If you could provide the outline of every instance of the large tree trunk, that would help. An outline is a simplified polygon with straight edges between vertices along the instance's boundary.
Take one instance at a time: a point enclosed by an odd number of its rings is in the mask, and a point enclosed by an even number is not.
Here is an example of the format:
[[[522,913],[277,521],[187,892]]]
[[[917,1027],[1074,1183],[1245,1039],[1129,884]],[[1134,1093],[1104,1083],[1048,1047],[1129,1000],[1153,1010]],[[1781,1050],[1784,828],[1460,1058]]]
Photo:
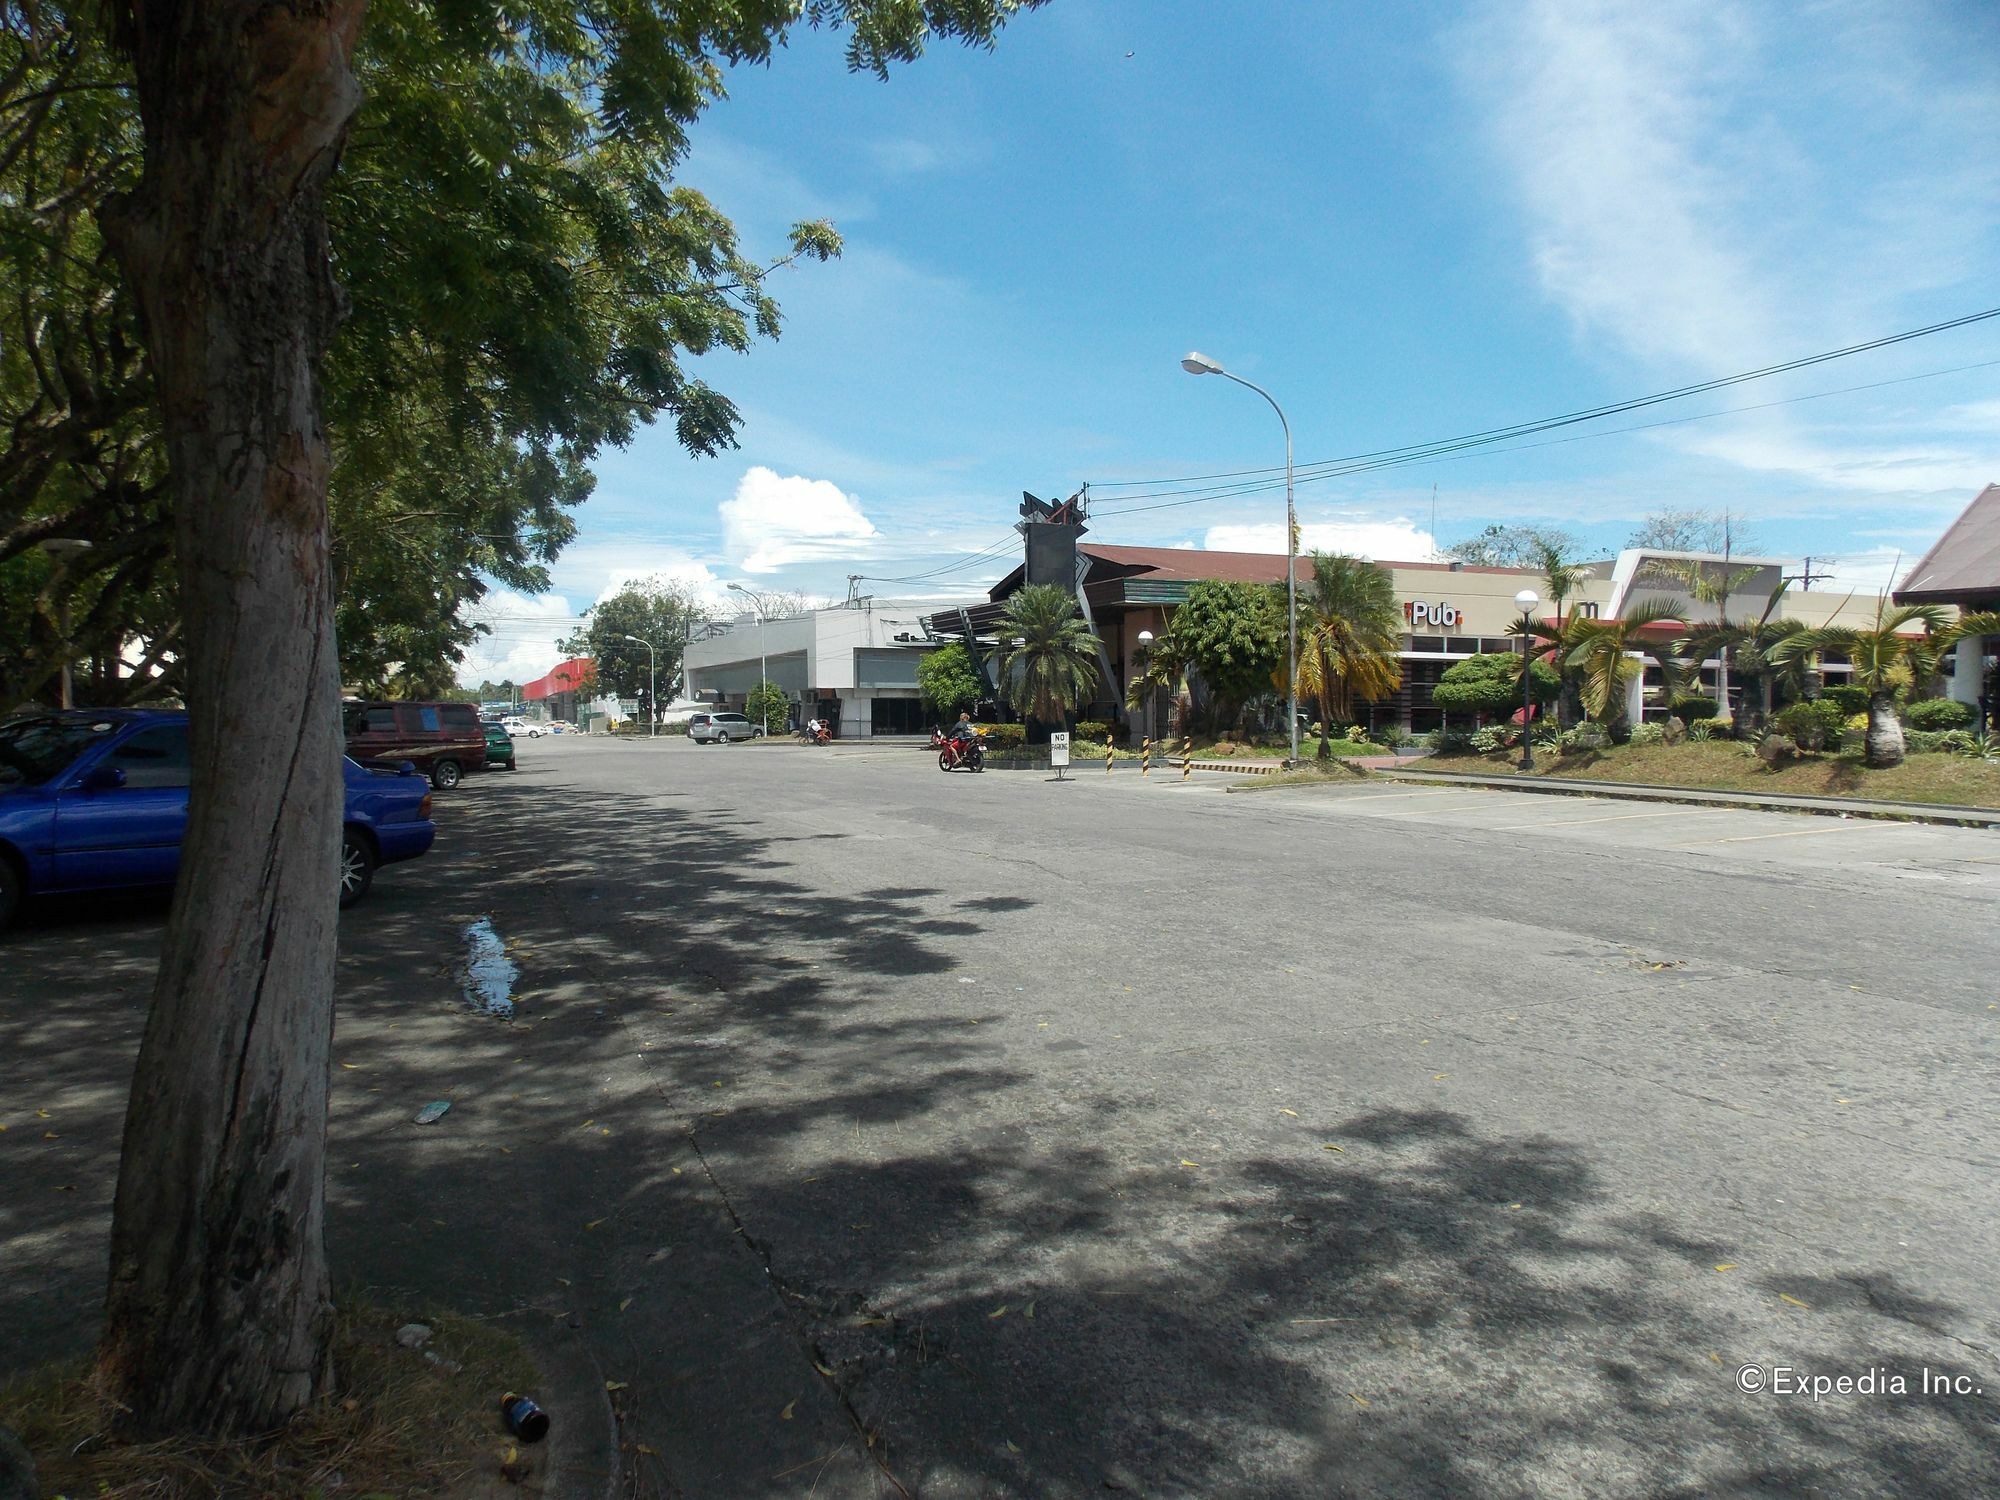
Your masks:
[[[1871,768],[1886,768],[1901,764],[1905,757],[1906,743],[1900,722],[1895,712],[1893,690],[1872,692],[1869,701],[1867,726],[1865,736],[1864,763]]]
[[[327,1338],[331,1312],[323,1239],[325,1118],[336,933],[341,746],[326,507],[328,455],[316,368],[341,315],[328,252],[323,193],[359,93],[350,65],[362,1],[137,0],[120,19],[135,65],[146,147],[143,181],[107,224],[142,309],[177,494],[177,555],[187,634],[185,688],[192,723],[193,779],[182,867],[128,1112],[115,1206],[101,1371],[142,1430],[268,1430],[320,1392],[330,1378]]]

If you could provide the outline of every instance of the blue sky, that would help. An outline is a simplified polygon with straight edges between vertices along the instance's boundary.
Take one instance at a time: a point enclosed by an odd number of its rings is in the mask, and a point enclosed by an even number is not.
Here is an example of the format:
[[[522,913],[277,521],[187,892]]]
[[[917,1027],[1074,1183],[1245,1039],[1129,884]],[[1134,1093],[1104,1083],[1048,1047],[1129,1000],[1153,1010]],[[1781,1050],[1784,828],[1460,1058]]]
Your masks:
[[[2000,10],[1976,0],[1819,0],[1782,7],[1711,0],[1480,0],[1404,7],[1060,0],[1011,24],[993,54],[943,47],[884,82],[843,72],[838,37],[803,32],[766,68],[736,71],[679,176],[734,217],[750,254],[776,256],[794,219],[830,217],[847,239],[845,257],[773,278],[787,321],[780,341],[695,363],[745,414],[737,452],[690,460],[662,426],[599,461],[599,485],[544,597],[496,593],[477,613],[496,630],[462,675],[535,676],[567,619],[629,578],[668,573],[719,596],[725,582],[838,597],[855,571],[878,596],[977,596],[1013,559],[947,568],[1008,540],[1021,490],[1060,495],[1092,483],[1098,541],[1281,550],[1282,490],[1115,515],[1168,480],[1281,464],[1277,419],[1251,391],[1178,368],[1193,347],[1271,390],[1288,411],[1301,464],[1486,429],[1674,388],[2000,305]],[[1769,552],[1837,558],[1838,586],[1877,587],[1916,558],[1981,485],[2000,478],[2000,319],[1553,436],[1597,435],[1309,482],[1297,494],[1308,543],[1412,560],[1493,522],[1553,522],[1608,556],[1658,507],[1730,508]],[[1765,407],[1620,434],[1607,430],[1755,405]]]

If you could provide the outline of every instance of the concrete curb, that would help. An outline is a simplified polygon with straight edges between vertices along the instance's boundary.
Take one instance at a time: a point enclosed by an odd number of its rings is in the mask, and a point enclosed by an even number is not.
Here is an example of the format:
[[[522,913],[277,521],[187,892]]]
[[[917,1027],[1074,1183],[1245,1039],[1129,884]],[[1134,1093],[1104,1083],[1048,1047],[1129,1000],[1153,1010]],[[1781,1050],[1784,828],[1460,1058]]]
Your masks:
[[[519,1338],[530,1354],[542,1379],[542,1389],[531,1394],[551,1417],[550,1434],[540,1451],[543,1500],[614,1500],[623,1482],[619,1424],[605,1387],[602,1373],[581,1337],[552,1331],[546,1319],[532,1314],[494,1319],[495,1323]]]
[[[1777,796],[1652,785],[1544,778],[1518,779],[1447,772],[1429,772],[1380,769],[1371,773],[1379,779],[1422,785],[1458,785],[1474,789],[1590,797],[1924,823],[1973,828],[2000,828],[2000,810],[1876,801]]]

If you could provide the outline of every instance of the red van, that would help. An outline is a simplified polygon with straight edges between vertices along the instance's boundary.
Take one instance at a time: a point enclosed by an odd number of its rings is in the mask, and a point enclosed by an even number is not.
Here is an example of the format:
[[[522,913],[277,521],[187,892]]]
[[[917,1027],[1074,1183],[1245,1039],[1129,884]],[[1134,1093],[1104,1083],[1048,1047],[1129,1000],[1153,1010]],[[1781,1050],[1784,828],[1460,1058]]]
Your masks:
[[[342,705],[347,754],[358,761],[410,761],[426,773],[435,789],[455,788],[466,772],[486,768],[486,739],[475,705],[468,703],[433,702],[348,702]]]

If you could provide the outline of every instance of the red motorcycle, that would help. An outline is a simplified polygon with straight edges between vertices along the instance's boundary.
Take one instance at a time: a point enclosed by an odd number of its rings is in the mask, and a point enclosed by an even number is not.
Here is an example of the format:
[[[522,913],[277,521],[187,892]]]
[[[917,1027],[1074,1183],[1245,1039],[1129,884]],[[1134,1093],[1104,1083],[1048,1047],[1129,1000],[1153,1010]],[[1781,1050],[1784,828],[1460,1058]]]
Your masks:
[[[940,729],[934,727],[931,738],[932,746],[938,750],[938,763],[940,771],[949,772],[959,769],[967,769],[977,772],[983,771],[984,765],[983,745],[976,730],[970,739],[949,737]]]

